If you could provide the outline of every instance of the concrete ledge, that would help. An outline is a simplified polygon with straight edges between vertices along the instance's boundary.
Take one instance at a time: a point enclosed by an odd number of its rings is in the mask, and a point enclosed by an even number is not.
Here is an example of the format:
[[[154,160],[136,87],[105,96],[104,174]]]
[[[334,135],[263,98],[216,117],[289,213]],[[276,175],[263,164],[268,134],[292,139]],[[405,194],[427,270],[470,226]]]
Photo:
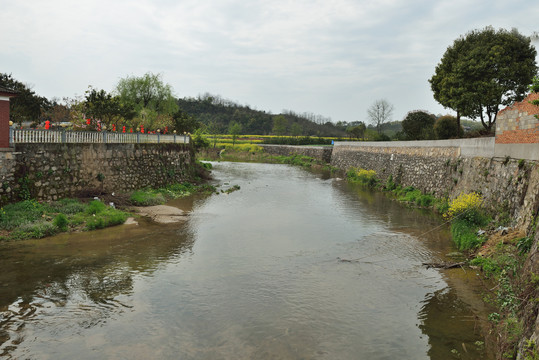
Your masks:
[[[496,144],[495,147],[494,157],[506,157],[508,156],[515,159],[535,160],[535,161],[539,160],[539,144]]]
[[[405,141],[377,142],[336,142],[334,147],[344,146],[352,147],[393,148],[449,148],[458,149],[461,157],[483,157],[490,158],[495,156],[495,137],[486,137],[484,138],[456,139],[444,140]]]

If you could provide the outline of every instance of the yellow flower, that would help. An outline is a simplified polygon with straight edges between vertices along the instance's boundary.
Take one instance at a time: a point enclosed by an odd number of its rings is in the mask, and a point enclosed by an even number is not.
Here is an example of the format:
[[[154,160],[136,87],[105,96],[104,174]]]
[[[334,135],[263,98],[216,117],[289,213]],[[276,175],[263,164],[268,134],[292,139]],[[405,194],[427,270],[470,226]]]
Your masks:
[[[473,192],[468,194],[464,193],[458,196],[458,197],[451,201],[448,211],[444,214],[444,218],[451,219],[460,215],[469,210],[474,209],[478,209],[482,206],[483,200],[480,194]]]

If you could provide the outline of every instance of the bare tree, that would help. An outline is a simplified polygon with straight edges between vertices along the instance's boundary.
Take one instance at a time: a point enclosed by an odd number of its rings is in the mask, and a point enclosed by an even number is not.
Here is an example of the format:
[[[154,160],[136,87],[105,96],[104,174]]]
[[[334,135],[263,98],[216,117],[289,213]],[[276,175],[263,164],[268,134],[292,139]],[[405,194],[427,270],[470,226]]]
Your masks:
[[[387,100],[383,99],[378,99],[380,100],[375,101],[368,110],[368,114],[370,121],[370,123],[374,125],[379,133],[381,133],[381,126],[386,122],[390,121],[394,108],[392,104],[390,104]]]

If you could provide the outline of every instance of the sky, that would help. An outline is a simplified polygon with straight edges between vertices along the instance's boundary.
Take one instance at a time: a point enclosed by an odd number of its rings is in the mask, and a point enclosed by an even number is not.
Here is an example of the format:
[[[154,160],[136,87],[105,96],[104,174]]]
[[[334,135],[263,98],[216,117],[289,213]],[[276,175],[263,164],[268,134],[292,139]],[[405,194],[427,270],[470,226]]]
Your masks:
[[[129,76],[141,76],[148,72],[161,75],[164,82],[171,85],[176,97],[196,97],[205,93],[211,93],[249,107],[274,113],[290,110],[299,113],[307,112],[329,117],[333,121],[368,121],[367,109],[377,100],[384,99],[394,105],[393,120],[402,120],[411,110],[425,110],[435,114],[452,114],[451,109],[445,109],[434,100],[428,81],[448,46],[456,39],[470,31],[488,26],[507,29],[517,28],[520,33],[528,36],[538,30],[539,2],[527,0],[294,0],[90,0],[85,2],[69,0],[0,0],[0,73],[10,73],[17,80],[29,85],[36,93],[49,99],[82,96],[89,86],[112,92],[120,79]]]

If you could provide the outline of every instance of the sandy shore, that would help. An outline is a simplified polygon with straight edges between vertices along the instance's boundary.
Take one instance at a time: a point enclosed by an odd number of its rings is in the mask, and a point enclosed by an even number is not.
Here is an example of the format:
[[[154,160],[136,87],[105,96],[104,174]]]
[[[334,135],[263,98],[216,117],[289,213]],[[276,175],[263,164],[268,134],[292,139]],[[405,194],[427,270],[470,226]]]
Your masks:
[[[131,209],[135,211],[142,216],[150,217],[154,221],[160,223],[174,223],[184,221],[187,219],[187,214],[183,211],[175,207],[164,205],[156,205],[158,206],[139,207],[135,207]]]

